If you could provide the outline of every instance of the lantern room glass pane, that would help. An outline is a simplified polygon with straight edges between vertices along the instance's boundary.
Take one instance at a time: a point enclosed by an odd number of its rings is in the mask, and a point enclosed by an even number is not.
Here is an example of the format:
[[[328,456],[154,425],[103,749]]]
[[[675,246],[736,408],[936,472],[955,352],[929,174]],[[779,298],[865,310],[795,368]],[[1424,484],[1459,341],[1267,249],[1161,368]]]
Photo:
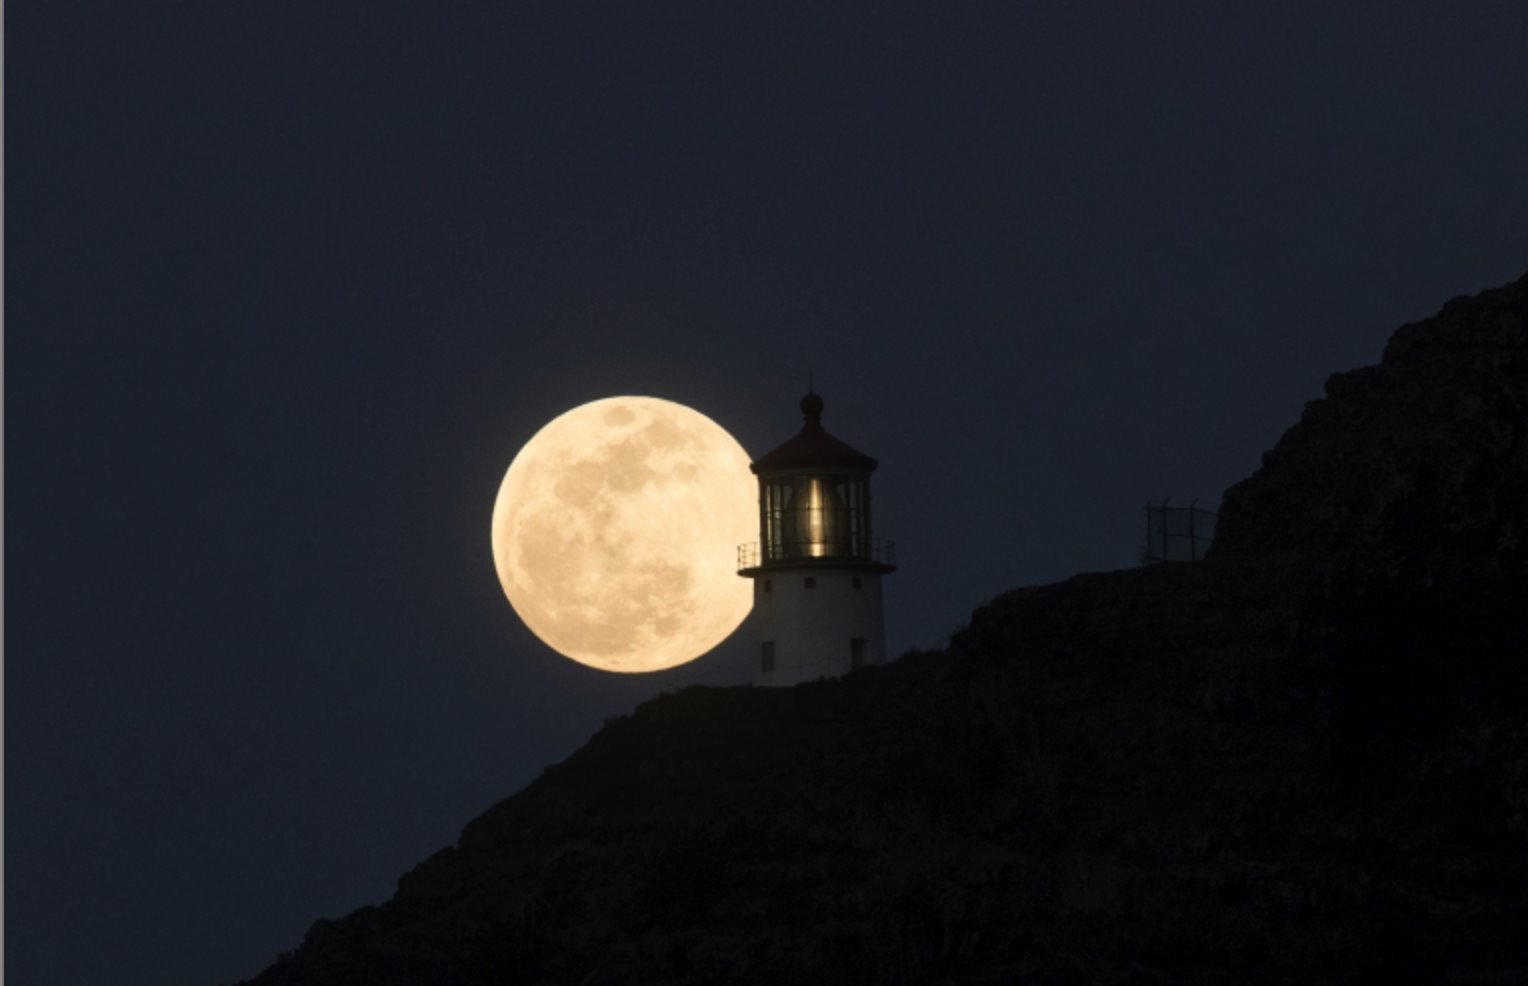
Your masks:
[[[774,478],[762,485],[761,508],[766,562],[810,558],[870,558],[871,548],[868,485],[866,477],[808,476]]]

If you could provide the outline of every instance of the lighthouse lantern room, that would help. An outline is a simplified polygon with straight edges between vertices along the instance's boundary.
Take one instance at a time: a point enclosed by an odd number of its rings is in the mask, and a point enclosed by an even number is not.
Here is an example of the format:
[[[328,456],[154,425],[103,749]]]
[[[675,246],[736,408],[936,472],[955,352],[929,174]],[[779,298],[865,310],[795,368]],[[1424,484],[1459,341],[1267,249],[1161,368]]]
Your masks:
[[[799,404],[805,420],[800,433],[750,464],[759,479],[760,541],[739,546],[738,574],[754,581],[753,623],[757,638],[755,684],[787,686],[821,677],[832,677],[885,660],[884,617],[881,576],[895,570],[894,543],[872,536],[870,477],[878,462],[828,434],[821,426],[823,400],[811,392]]]

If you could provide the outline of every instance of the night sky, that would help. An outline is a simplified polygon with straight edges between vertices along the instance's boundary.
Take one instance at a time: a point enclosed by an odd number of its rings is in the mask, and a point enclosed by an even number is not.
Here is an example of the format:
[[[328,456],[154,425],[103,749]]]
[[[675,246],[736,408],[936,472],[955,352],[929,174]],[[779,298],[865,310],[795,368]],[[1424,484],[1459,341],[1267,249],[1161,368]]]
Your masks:
[[[795,433],[809,372],[826,402],[825,427],[882,462],[874,480],[877,534],[897,540],[900,570],[886,580],[890,651],[934,646],[999,591],[1136,563],[1142,503],[1167,496],[1213,508],[1338,370],[1375,362],[1393,328],[1528,269],[1528,5],[1518,1],[1342,4],[673,4],[28,2],[6,5],[5,970],[16,983],[210,984],[247,977],[299,942],[309,923],[388,898],[399,875],[638,701],[689,682],[738,680],[739,642],[680,672],[638,678],[603,675],[556,656],[530,637],[501,595],[487,539],[492,502],[508,461],[541,424],[578,403],[619,393],[667,397],[707,413],[757,456]]]

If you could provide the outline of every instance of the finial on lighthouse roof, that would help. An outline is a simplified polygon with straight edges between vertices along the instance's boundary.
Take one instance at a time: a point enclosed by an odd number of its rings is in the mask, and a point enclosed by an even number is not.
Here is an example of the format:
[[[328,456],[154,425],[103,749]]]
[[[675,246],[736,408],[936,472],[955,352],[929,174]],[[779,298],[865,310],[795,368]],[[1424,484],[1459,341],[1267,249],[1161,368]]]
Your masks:
[[[820,419],[824,404],[823,399],[812,390],[800,400],[800,407],[805,419],[806,427],[820,427]]]

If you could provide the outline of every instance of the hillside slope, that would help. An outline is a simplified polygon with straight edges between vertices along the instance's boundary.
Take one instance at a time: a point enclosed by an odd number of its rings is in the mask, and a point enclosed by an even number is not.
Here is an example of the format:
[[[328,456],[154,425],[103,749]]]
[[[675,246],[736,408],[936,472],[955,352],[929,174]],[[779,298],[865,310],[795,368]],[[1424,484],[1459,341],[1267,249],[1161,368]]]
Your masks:
[[[467,825],[458,841],[404,875],[392,900],[312,927],[303,943],[252,983],[971,983],[1528,981],[1528,677],[1519,655],[1528,652],[1528,277],[1398,331],[1379,367],[1338,375],[1250,479],[1228,491],[1211,560],[1099,574],[1010,592],[981,607],[945,651],[910,654],[892,665],[787,690],[693,688],[656,699],[606,726],[572,757]]]

